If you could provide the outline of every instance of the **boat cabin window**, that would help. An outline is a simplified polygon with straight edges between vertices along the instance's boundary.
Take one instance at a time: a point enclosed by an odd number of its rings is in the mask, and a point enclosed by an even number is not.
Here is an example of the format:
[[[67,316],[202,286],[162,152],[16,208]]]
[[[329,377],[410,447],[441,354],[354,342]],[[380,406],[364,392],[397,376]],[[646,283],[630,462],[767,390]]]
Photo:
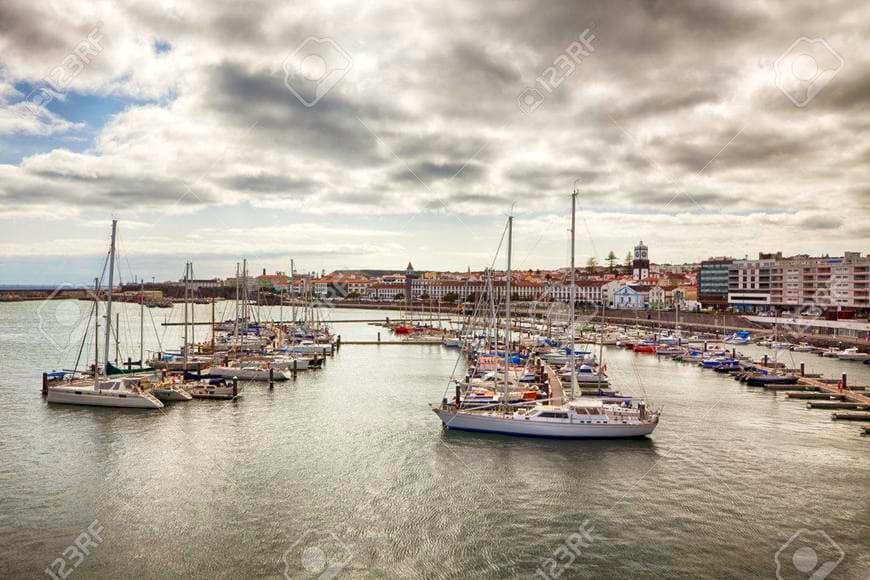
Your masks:
[[[542,412],[537,416],[544,418],[558,418],[562,419],[567,418],[567,414],[562,412]]]

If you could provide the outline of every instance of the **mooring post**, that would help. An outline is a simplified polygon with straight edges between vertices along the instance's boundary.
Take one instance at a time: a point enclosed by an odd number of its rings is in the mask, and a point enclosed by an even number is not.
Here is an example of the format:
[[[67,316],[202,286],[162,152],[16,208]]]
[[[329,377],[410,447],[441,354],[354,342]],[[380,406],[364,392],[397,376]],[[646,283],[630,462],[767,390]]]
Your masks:
[[[233,397],[235,398],[238,394],[238,380],[235,376],[232,381],[233,385]]]
[[[380,345],[381,339],[381,334],[379,331],[377,334],[377,341]]]
[[[841,379],[842,387],[845,391],[847,388],[847,373],[843,372],[841,376]]]
[[[274,368],[270,368],[269,371],[269,387],[271,390],[274,386]]]
[[[297,377],[297,375],[298,359],[294,358],[293,360],[292,369],[292,378],[295,380]]]
[[[764,355],[763,356],[763,366],[765,366],[765,368],[768,364],[768,355],[766,354]]]
[[[800,365],[800,374],[802,377],[805,376],[805,362],[801,362]]]
[[[42,375],[42,391],[41,391],[43,396],[47,396],[48,390],[48,376],[46,372],[43,372]]]
[[[338,335],[337,337],[336,350],[340,350],[341,344],[341,335]]]

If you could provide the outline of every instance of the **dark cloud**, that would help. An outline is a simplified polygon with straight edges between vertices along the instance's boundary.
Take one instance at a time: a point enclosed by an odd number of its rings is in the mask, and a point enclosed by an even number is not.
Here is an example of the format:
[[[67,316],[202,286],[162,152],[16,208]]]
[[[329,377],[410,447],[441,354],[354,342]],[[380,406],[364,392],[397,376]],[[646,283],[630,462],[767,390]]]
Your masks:
[[[458,182],[479,180],[485,172],[485,168],[480,164],[466,161],[442,162],[422,161],[398,168],[393,174],[393,179],[411,183],[421,183],[428,185],[445,180]]]
[[[820,215],[818,216],[811,216],[803,219],[799,222],[799,226],[803,228],[815,230],[839,229],[843,224],[843,221],[840,217]]]
[[[260,146],[279,146],[283,149],[354,164],[377,164],[387,160],[385,153],[380,152],[376,136],[365,125],[377,125],[379,120],[388,118],[387,111],[382,105],[346,98],[339,89],[330,91],[312,107],[307,107],[285,85],[283,76],[264,69],[254,69],[235,62],[225,62],[209,70],[206,106],[218,113],[234,126],[250,130]],[[389,118],[399,120],[399,114],[393,113]]]
[[[312,192],[318,184],[315,180],[305,177],[290,177],[260,172],[256,174],[243,174],[220,178],[219,183],[232,190],[249,193],[264,193],[268,194],[277,193],[303,196]]]

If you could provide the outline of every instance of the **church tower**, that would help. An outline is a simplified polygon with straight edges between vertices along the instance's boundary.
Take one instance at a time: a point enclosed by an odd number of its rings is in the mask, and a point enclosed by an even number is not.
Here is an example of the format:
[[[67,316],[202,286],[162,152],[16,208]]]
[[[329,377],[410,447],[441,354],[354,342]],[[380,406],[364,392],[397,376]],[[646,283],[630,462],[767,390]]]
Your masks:
[[[644,280],[649,277],[650,265],[648,252],[648,248],[642,241],[634,248],[633,271],[633,277],[638,280]]]

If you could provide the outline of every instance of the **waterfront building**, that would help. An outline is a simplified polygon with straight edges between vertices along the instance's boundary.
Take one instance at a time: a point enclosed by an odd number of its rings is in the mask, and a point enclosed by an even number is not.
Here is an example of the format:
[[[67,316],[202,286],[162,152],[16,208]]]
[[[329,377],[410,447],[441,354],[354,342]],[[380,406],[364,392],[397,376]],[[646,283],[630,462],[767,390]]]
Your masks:
[[[813,257],[802,255],[778,259],[771,268],[770,303],[779,310],[789,310],[797,313],[806,308],[813,307],[814,313],[829,312],[866,312],[870,306],[870,287],[870,256],[862,257],[860,252],[847,252],[841,257]]]
[[[701,261],[698,279],[698,299],[703,307],[710,307],[722,310],[726,308],[728,304],[729,278],[729,271],[734,258],[720,257]]]
[[[728,305],[737,311],[746,313],[763,312],[770,309],[771,301],[771,271],[774,267],[778,259],[783,259],[780,251],[777,255],[760,253],[757,260],[746,259],[733,261],[729,268],[728,295]]]
[[[625,285],[617,290],[614,294],[613,304],[616,309],[643,309],[649,306],[649,294],[652,287],[647,285]]]

